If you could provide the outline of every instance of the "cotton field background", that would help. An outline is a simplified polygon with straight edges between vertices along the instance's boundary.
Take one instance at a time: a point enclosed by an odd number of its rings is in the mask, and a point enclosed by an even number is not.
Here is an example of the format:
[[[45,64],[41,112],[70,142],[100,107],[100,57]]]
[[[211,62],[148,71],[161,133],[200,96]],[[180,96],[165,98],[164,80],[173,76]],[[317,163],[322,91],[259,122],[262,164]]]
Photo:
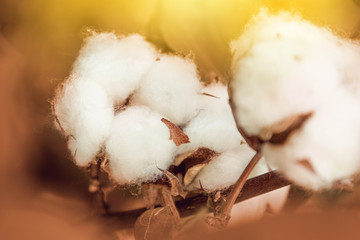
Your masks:
[[[357,181],[360,134],[357,79],[360,60],[360,2],[356,0],[292,0],[225,0],[221,1],[183,0],[113,0],[103,1],[35,0],[21,1],[1,0],[0,6],[0,102],[2,113],[0,120],[0,239],[134,239],[134,216],[117,214],[146,206],[139,194],[139,183],[158,180],[171,165],[174,157],[205,147],[213,160],[188,180],[185,190],[211,192],[212,199],[222,199],[216,191],[232,186],[256,152],[244,143],[248,136],[256,136],[266,160],[262,158],[250,177],[264,174],[274,167],[295,184],[237,203],[233,209],[229,226],[221,231],[208,226],[204,220],[208,214],[202,207],[182,219],[182,228],[176,239],[238,239],[357,239],[359,234],[360,198]],[[99,152],[107,154],[110,174],[118,185],[105,187],[108,215],[104,212],[92,190],[96,185],[84,168]],[[115,68],[101,60],[116,55],[117,51],[125,51],[131,56],[135,51],[142,62],[134,61],[131,81],[117,85],[110,77],[122,75],[120,67],[123,59],[113,58]],[[170,124],[178,125],[189,138],[191,143],[176,144],[168,139]],[[280,140],[272,138],[298,119],[304,127],[298,134],[291,134],[278,145]],[[97,82],[96,77],[105,67],[109,81]],[[160,80],[165,76],[178,76],[170,86]],[[232,103],[233,113],[228,104],[227,84],[230,80]],[[235,121],[249,134],[244,139],[236,130]],[[139,136],[134,122],[144,127],[153,126]],[[221,124],[212,126],[213,132],[201,127],[216,120]],[[278,79],[290,79],[294,81],[265,82],[274,76]],[[310,92],[307,102],[293,100]],[[166,102],[168,92],[172,92],[173,102]],[[293,44],[293,38],[301,42],[303,49]],[[158,159],[149,163],[147,156],[152,154]],[[285,25],[291,30],[277,33]],[[239,157],[248,160],[237,165]],[[129,98],[125,111],[122,104]],[[85,104],[77,99],[88,99]],[[321,79],[314,84],[311,79]]]

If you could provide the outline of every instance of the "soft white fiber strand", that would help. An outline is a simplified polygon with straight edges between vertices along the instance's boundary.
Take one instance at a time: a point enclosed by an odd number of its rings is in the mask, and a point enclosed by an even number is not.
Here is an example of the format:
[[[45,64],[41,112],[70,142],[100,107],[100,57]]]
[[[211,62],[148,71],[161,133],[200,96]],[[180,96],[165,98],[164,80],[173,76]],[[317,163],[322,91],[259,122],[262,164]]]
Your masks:
[[[211,192],[217,190],[222,190],[236,183],[236,182],[252,158],[255,154],[255,151],[250,148],[247,144],[243,144],[221,154],[212,160],[209,164],[204,167],[196,177],[192,184],[189,188],[200,188],[200,181],[202,186],[206,192]],[[268,172],[268,168],[264,159],[261,159],[250,174],[249,178]]]
[[[171,165],[176,149],[176,145],[169,139],[170,135],[168,127],[161,121],[162,117],[161,115],[144,106],[131,106],[116,116],[111,127],[111,133],[109,138],[106,143],[106,150],[108,154],[110,171],[112,172],[112,176],[121,184],[142,182],[155,180],[163,174],[158,168],[167,169]]]
[[[183,130],[188,136],[190,140],[190,143],[184,144],[179,147],[178,152],[180,154],[194,150],[200,147],[206,147],[220,153],[233,148],[241,144],[242,137],[238,131],[229,105],[228,98],[227,87],[222,84],[214,84],[203,88],[202,92],[213,95],[214,97],[206,95],[201,95],[201,109],[198,115],[187,124]]]
[[[177,125],[183,125],[192,118],[199,112],[199,95],[201,86],[196,66],[193,61],[189,59],[171,55],[161,55],[161,56],[152,67],[148,73],[144,76],[138,89],[135,94],[133,103],[136,104],[145,105],[165,116]]]
[[[80,165],[85,165],[92,161],[101,148],[109,133],[111,123],[114,117],[112,101],[98,84],[94,82],[90,82],[78,79],[75,80],[71,78],[63,85],[63,89],[59,90],[54,102],[55,113],[69,140],[68,144],[71,152],[74,157],[77,164]]]
[[[98,83],[99,85],[103,87],[116,104],[121,104],[139,85],[140,79],[147,73],[156,60],[158,54],[155,48],[139,34],[133,34],[126,36],[117,37],[114,33],[92,33],[94,34],[87,38],[73,67],[73,73],[74,77],[81,78]]]

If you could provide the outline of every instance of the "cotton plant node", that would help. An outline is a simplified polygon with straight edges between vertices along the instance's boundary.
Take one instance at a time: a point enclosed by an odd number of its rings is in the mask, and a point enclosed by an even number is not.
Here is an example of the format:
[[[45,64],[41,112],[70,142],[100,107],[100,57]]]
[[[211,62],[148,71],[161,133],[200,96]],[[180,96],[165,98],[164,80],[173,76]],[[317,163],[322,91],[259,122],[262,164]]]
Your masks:
[[[231,212],[232,208],[236,201],[236,199],[240,193],[243,188],[247,178],[248,178],[251,172],[262,157],[262,153],[256,153],[247,166],[233,187],[229,195],[227,196],[225,201],[223,201],[221,205],[216,208],[215,209],[214,215],[213,217],[209,217],[207,218],[207,222],[208,224],[217,228],[225,228],[228,224],[229,221],[231,217]]]

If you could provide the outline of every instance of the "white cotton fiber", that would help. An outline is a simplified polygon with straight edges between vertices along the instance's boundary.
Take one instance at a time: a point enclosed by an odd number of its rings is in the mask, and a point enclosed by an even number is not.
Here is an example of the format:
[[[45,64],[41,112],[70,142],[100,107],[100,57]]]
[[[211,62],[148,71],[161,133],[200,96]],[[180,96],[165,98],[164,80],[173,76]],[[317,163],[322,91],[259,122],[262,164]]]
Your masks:
[[[223,153],[217,157],[212,160],[209,164],[202,169],[193,182],[192,187],[200,188],[200,182],[205,191],[210,192],[217,190],[221,190],[230,186],[234,184],[238,179],[252,158],[255,154],[255,151],[250,148],[247,144],[243,144]],[[267,165],[263,159],[258,162],[258,163],[251,173],[249,178],[268,172]]]
[[[109,166],[113,176],[120,184],[150,181],[155,180],[163,173],[157,168],[167,169],[173,161],[174,154],[176,150],[176,145],[169,139],[170,135],[168,127],[161,121],[162,116],[152,111],[148,108],[143,106],[132,106],[121,112],[116,116],[111,127],[111,133],[109,138],[106,143],[106,150],[108,154]]]
[[[92,161],[101,148],[109,133],[110,126],[114,116],[112,102],[105,92],[97,83],[85,81],[78,79],[69,79],[58,92],[55,98],[54,103],[55,113],[69,140],[68,144],[71,152],[74,157],[77,164],[80,165],[85,165]]]
[[[73,77],[80,78],[95,82],[104,88],[115,103],[121,103],[138,87],[140,79],[144,76],[156,60],[158,54],[155,48],[149,43],[144,40],[142,36],[135,34],[118,37],[112,33],[95,33],[86,39],[85,44],[81,50],[79,56],[76,61],[73,68]]]
[[[268,127],[290,116],[311,112],[323,104],[341,81],[341,73],[338,64],[338,58],[342,57],[342,50],[339,46],[342,41],[327,30],[315,26],[297,16],[293,16],[289,13],[281,13],[277,15],[271,15],[263,9],[247,27],[239,39],[233,42],[231,47],[234,54],[232,68],[233,80],[231,84],[231,96],[237,110],[235,116],[242,127],[244,127],[249,135],[258,135],[262,129]]]
[[[201,109],[198,115],[187,124],[183,130],[188,136],[190,140],[190,143],[184,144],[179,147],[178,152],[180,154],[194,150],[200,147],[206,147],[220,153],[240,145],[243,139],[238,131],[229,105],[228,98],[227,87],[221,84],[213,84],[203,89],[202,92],[214,96],[202,95],[201,98]]]
[[[318,110],[304,125],[300,131],[296,131],[284,145],[280,145],[264,144],[263,151],[267,161],[275,167],[284,172],[287,176],[295,182],[305,187],[317,190],[323,188],[330,188],[335,181],[347,179],[360,169],[360,116],[359,101],[355,99],[348,93],[340,89],[337,93],[332,96],[327,105]],[[314,170],[312,172],[298,162],[305,159],[308,160]]]
[[[145,105],[165,116],[177,125],[181,125],[184,124],[196,115],[199,111],[199,95],[201,86],[196,66],[192,60],[176,56],[166,55],[162,55],[156,62],[142,80],[139,88],[134,97],[134,104],[140,104]]]

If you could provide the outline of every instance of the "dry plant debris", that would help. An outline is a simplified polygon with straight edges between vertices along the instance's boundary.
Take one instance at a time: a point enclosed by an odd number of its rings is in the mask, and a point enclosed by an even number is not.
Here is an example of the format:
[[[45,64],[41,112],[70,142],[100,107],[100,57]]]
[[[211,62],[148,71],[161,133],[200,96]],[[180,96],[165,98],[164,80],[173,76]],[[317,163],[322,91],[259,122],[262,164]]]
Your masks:
[[[164,118],[162,118],[161,121],[168,127],[170,132],[170,136],[169,140],[173,140],[173,142],[177,145],[175,146],[180,146],[181,144],[190,143],[189,138],[180,128],[170,121]]]

